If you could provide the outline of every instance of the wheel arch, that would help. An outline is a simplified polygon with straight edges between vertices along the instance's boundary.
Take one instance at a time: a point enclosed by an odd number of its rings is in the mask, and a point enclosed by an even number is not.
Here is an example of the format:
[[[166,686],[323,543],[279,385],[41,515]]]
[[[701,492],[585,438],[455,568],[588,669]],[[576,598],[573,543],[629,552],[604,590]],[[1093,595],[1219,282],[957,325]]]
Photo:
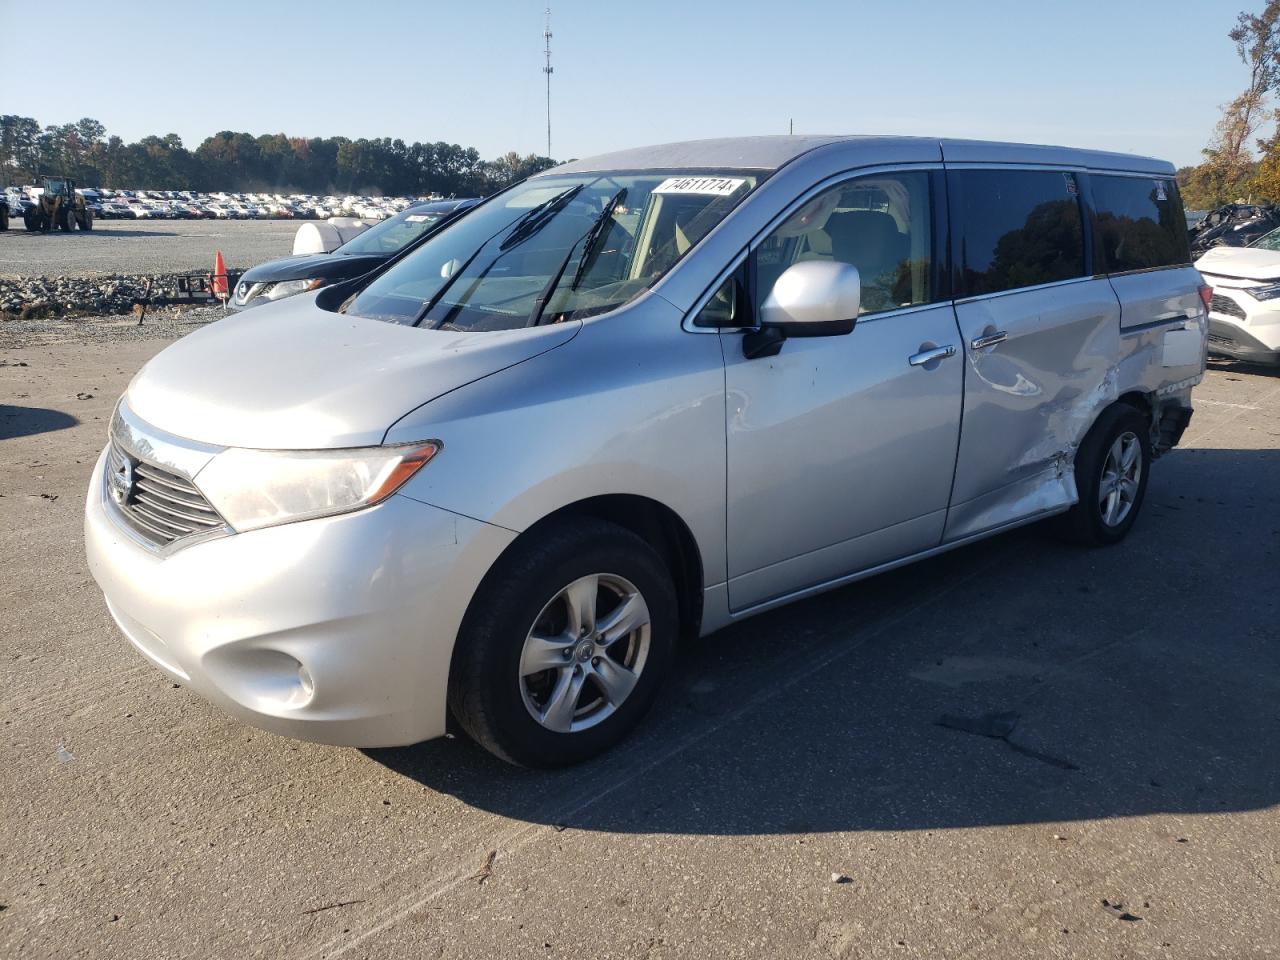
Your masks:
[[[676,590],[682,636],[697,636],[701,624],[704,580],[701,551],[689,526],[671,507],[651,498],[635,494],[608,494],[593,496],[566,504],[547,514],[521,532],[494,562],[494,569],[518,545],[536,537],[551,523],[574,517],[590,517],[615,524],[633,533],[650,544],[666,563]]]
[[[1127,404],[1145,414],[1154,422],[1155,407],[1151,395],[1141,391],[1134,390],[1122,394],[1116,399],[1115,403]]]

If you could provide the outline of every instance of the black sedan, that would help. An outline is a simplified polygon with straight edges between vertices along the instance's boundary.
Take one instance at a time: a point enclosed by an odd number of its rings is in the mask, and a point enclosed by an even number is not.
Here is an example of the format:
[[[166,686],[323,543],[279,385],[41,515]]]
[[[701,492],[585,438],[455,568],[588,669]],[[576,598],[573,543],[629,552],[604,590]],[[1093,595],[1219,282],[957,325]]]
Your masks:
[[[457,200],[433,201],[414,204],[398,214],[371,227],[330,252],[288,257],[258,265],[242,275],[230,300],[231,309],[239,310],[268,303],[365,274],[434,230],[445,218],[474,206],[480,200],[470,198]]]

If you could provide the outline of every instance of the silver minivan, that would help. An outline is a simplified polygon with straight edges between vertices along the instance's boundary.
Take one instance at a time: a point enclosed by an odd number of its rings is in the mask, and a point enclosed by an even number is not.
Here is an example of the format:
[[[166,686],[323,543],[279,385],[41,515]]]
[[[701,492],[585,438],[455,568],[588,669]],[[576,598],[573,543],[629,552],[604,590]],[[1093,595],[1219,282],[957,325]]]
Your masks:
[[[1172,165],[1141,157],[1049,147],[930,139],[792,136],[682,142],[570,162],[507,189],[373,274],[220,321],[168,347],[137,374],[119,403],[86,500],[88,562],[123,633],[164,672],[245,721],[290,736],[361,747],[407,744],[444,734],[449,713],[476,742],[516,764],[553,765],[579,761],[613,744],[642,718],[680,643],[758,612],[1044,518],[1083,544],[1115,544],[1135,524],[1154,460],[1177,443],[1191,416],[1190,391],[1204,373],[1209,291],[1193,267]]]

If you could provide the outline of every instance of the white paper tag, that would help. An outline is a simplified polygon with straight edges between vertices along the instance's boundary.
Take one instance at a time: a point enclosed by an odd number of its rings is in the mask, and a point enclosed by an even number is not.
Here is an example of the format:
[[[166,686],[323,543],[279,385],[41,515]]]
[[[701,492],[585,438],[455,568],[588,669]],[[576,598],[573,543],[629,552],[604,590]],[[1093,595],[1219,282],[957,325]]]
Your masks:
[[[1166,201],[1168,198],[1165,182],[1161,180],[1157,180],[1155,183],[1156,189],[1156,201]]]
[[[667,178],[651,192],[658,194],[693,194],[713,196],[730,196],[746,182],[743,178],[706,177],[687,176]]]
[[[1179,367],[1200,363],[1203,349],[1200,331],[1183,329],[1168,331],[1164,334],[1162,363],[1162,367]]]
[[[406,217],[406,222],[411,222],[415,223],[426,222],[431,218],[426,215],[410,215]]]

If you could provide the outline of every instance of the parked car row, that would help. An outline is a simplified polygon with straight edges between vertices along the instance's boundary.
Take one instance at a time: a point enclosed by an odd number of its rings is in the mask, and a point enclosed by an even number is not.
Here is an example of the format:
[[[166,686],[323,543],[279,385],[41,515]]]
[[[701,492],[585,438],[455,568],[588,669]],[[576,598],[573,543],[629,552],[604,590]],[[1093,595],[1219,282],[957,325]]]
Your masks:
[[[413,203],[442,199],[438,197],[374,197],[359,195],[329,196],[218,192],[125,190],[83,188],[79,191],[96,219],[324,219],[335,216],[353,216],[368,220],[382,220],[400,213]],[[20,216],[23,210],[33,205],[42,188],[34,186],[4,188],[4,197],[13,216]]]

